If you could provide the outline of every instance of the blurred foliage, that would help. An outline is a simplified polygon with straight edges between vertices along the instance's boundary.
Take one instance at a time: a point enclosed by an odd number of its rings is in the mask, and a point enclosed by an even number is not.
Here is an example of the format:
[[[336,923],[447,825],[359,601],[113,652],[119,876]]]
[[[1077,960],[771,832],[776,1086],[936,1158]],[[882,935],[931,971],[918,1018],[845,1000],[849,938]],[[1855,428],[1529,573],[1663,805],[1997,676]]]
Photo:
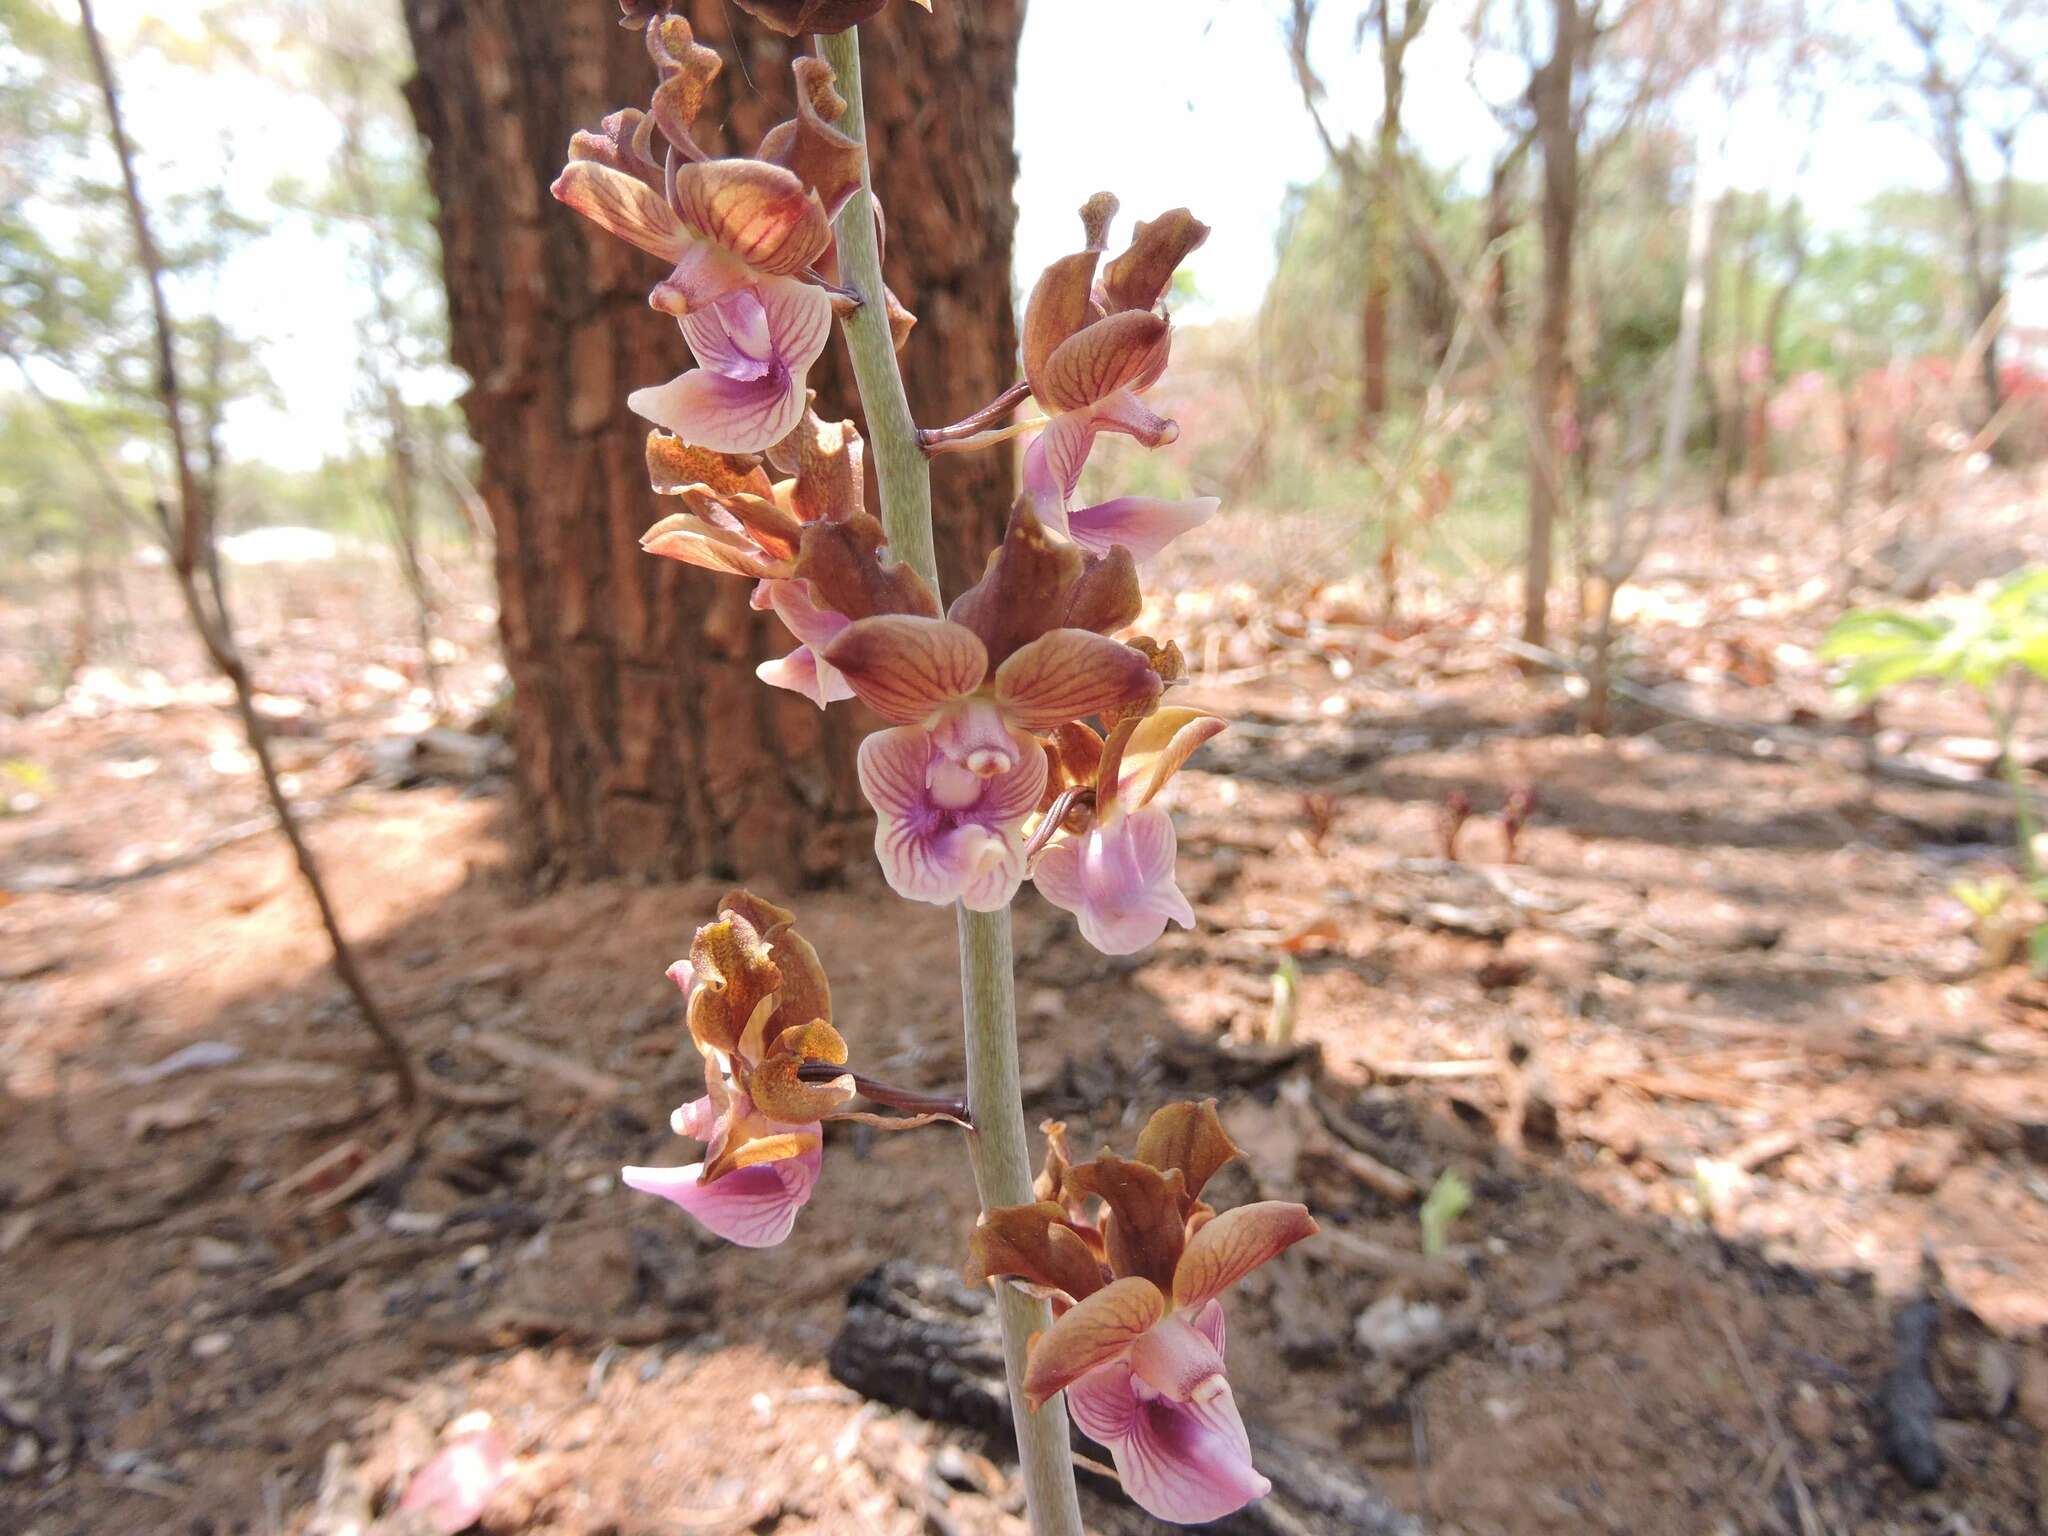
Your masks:
[[[1822,655],[1847,664],[1839,682],[1848,697],[1864,703],[1910,681],[1933,680],[1969,687],[1980,696],[1997,729],[2001,769],[2013,803],[2018,858],[2023,877],[2019,886],[2002,879],[1957,882],[1951,893],[1972,912],[1986,964],[2002,966],[2024,935],[2033,969],[2048,974],[2048,923],[2041,916],[2048,899],[2048,871],[2042,867],[2037,821],[2014,746],[2019,714],[2029,683],[2048,680],[2048,566],[2033,566],[1965,593],[1944,594],[1916,607],[1857,610],[1839,619],[1823,640]]]

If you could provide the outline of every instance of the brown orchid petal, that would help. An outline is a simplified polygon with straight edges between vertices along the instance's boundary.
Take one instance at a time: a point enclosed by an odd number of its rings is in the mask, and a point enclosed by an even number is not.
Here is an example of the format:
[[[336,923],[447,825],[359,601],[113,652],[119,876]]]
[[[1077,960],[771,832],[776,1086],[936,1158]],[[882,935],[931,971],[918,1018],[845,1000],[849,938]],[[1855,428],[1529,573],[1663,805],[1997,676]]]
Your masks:
[[[746,919],[730,913],[698,929],[692,944],[690,961],[695,980],[688,1011],[689,1026],[698,1045],[733,1054],[759,1003],[775,994],[782,980],[767,945]]]
[[[1049,768],[1045,802],[1040,809],[1049,809],[1053,800],[1070,789],[1094,786],[1104,744],[1103,738],[1084,722],[1072,721],[1057,726],[1045,740]]]
[[[1126,1277],[1115,1281],[1092,1294],[1061,1316],[1030,1348],[1024,1382],[1026,1397],[1034,1409],[1092,1369],[1119,1357],[1167,1313],[1166,1299],[1160,1287],[1140,1277]]]
[[[1114,545],[1108,555],[1087,558],[1080,576],[1071,589],[1061,627],[1089,630],[1101,634],[1112,634],[1137,621],[1143,603],[1134,560],[1129,549]]]
[[[767,1059],[750,1075],[748,1086],[751,1097],[763,1113],[782,1123],[813,1123],[834,1112],[854,1097],[856,1090],[853,1077],[847,1073],[822,1084],[805,1083],[799,1076],[802,1066],[810,1061],[842,1066],[847,1060],[847,1048],[839,1033],[821,1019],[785,1030],[770,1047]]]
[[[1155,220],[1138,222],[1130,246],[1104,269],[1101,286],[1107,309],[1113,313],[1128,310],[1150,311],[1158,304],[1181,263],[1209,236],[1210,228],[1193,217],[1189,209],[1171,209]]]
[[[1136,1150],[1137,1159],[1162,1170],[1177,1169],[1183,1174],[1187,1195],[1195,1199],[1216,1171],[1238,1155],[1238,1149],[1225,1131],[1217,1111],[1217,1101],[1212,1098],[1197,1103],[1185,1102],[1164,1106],[1152,1115],[1140,1135]]]
[[[950,621],[904,615],[888,615],[855,621],[827,646],[822,659],[841,671],[859,698],[886,719],[897,725],[922,724],[938,707],[969,694],[979,687],[988,669],[985,648],[972,631]]]
[[[1054,412],[1084,409],[1137,381],[1153,366],[1161,340],[1167,333],[1167,321],[1149,311],[1125,311],[1090,324],[1060,344],[1046,360],[1042,379],[1034,381],[1034,391],[1043,407]]]
[[[982,579],[955,598],[947,617],[975,632],[986,647],[991,666],[1000,666],[1023,647],[1059,626],[1072,589],[1084,573],[1085,557],[1076,546],[1053,539],[1025,499],[1015,504],[1003,543],[990,555]]]
[[[996,699],[1008,719],[1025,729],[1040,731],[1111,708],[1126,707],[1158,697],[1161,682],[1142,655],[1109,638],[1078,629],[1056,629],[1016,651],[994,674]]]
[[[1188,1241],[1173,1278],[1172,1293],[1176,1307],[1200,1307],[1241,1278],[1294,1244],[1320,1231],[1318,1225],[1305,1207],[1292,1202],[1266,1201],[1237,1207],[1205,1223]]]
[[[680,261],[690,245],[689,235],[660,193],[639,178],[593,160],[578,159],[567,165],[550,188],[553,196],[610,233],[670,262]]]
[[[676,212],[683,226],[726,250],[760,274],[794,277],[812,264],[831,242],[830,224],[818,199],[788,169],[758,161],[733,159],[694,163],[679,168],[674,177]]]
[[[911,614],[936,618],[939,614],[938,602],[917,572],[906,565],[883,558],[884,532],[878,520],[863,511],[837,521],[814,522],[805,525],[796,568],[798,578],[810,581],[818,606],[856,620],[888,614]]]
[[[649,432],[646,444],[646,460],[652,487],[659,494],[674,494],[689,486],[701,486],[720,496],[746,494],[767,498],[772,490],[767,476],[750,456],[719,453],[686,443],[671,434],[657,430]]]
[[[886,7],[887,0],[734,0],[741,8],[775,31],[794,37],[806,32],[825,34],[841,32],[873,17]]]
[[[1136,635],[1125,638],[1124,643],[1146,657],[1154,672],[1159,675],[1163,689],[1184,680],[1187,676],[1185,661],[1176,643],[1170,641],[1163,645],[1147,636]],[[1101,714],[1105,731],[1113,733],[1117,726],[1128,720],[1135,721],[1152,713],[1157,707],[1155,700],[1148,700],[1128,708],[1107,710]]]
[[[1098,789],[1099,799],[1112,799],[1128,812],[1144,808],[1162,791],[1195,750],[1227,728],[1227,722],[1206,711],[1184,707],[1163,708],[1112,733],[1112,740],[1122,734],[1122,746],[1106,748]]]
[[[738,1071],[743,1072],[766,1057],[768,1053],[767,1043],[770,1038],[770,1025],[778,1010],[778,997],[772,994],[760,999],[755,1006],[741,1034],[732,1054]]]
[[[569,160],[591,160],[640,179],[665,197],[665,179],[655,140],[655,123],[646,113],[634,108],[623,108],[602,118],[599,131],[579,130],[571,135]]]
[[[652,525],[641,537],[641,547],[648,553],[724,574],[733,574],[757,580],[790,576],[793,564],[766,553],[754,540],[734,530],[719,526],[707,516],[694,511],[674,514]],[[695,498],[700,489],[692,486],[685,494]],[[707,506],[714,508],[719,504],[705,497]]]
[[[1041,1130],[1046,1139],[1046,1151],[1041,1171],[1034,1180],[1034,1194],[1039,1201],[1057,1201],[1061,1199],[1064,1174],[1071,1165],[1066,1122],[1049,1119],[1041,1123]]]
[[[799,1156],[823,1140],[818,1135],[798,1132],[776,1132],[736,1139],[716,1157],[707,1156],[700,1177],[700,1183],[709,1184],[742,1168]]]
[[[661,79],[651,102],[651,117],[666,139],[690,160],[702,160],[705,153],[694,143],[693,126],[703,107],[707,89],[720,72],[723,64],[717,52],[696,42],[690,24],[680,16],[664,15],[658,24],[647,28],[645,45]]]
[[[783,166],[819,196],[828,217],[835,217],[843,203],[862,185],[864,154],[861,144],[831,125],[845,113],[846,103],[835,87],[836,77],[830,65],[818,57],[801,56],[794,61],[798,117],[772,127],[759,146],[757,159]]]
[[[998,1278],[1020,1278],[1081,1300],[1099,1290],[1104,1282],[1100,1267],[1084,1242],[1067,1224],[1063,1208],[1053,1201],[992,1210],[970,1236],[970,1256],[965,1277],[972,1283]]]
[[[795,480],[791,505],[795,515],[804,522],[843,521],[864,509],[864,443],[852,420],[827,422],[808,411],[803,423],[777,450],[787,455],[793,452]]]
[[[1128,1161],[1106,1151],[1090,1162],[1076,1165],[1067,1174],[1066,1187],[1075,1194],[1101,1197],[1111,1214],[1103,1229],[1109,1262],[1117,1276],[1142,1276],[1168,1290],[1183,1249],[1186,1209],[1184,1177],[1176,1170],[1163,1171],[1141,1162]]]
[[[823,966],[813,946],[795,930],[794,914],[744,889],[735,889],[722,899],[719,910],[744,918],[766,945],[779,974],[775,1027],[781,1029],[818,1020],[828,1024],[833,1017],[830,986]],[[846,1058],[844,1054],[834,1058],[820,1058],[842,1063]]]
[[[1057,349],[1086,325],[1092,317],[1091,290],[1100,250],[1093,249],[1060,258],[1047,267],[1039,278],[1027,302],[1022,335],[1022,357],[1027,380],[1042,406],[1047,404],[1045,389],[1049,387],[1048,364]]]

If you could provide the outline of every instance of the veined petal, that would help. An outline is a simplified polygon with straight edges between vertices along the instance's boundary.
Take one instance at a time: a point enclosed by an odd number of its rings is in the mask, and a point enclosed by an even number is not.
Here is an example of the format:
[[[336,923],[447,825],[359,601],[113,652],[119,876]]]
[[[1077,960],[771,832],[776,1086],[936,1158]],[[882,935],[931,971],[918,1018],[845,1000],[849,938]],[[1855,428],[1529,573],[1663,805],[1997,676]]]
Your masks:
[[[1316,1233],[1320,1228],[1305,1207],[1291,1202],[1265,1201],[1237,1207],[1208,1221],[1189,1239],[1175,1271],[1173,1288],[1176,1307],[1202,1308],[1232,1284],[1294,1244]]]
[[[751,538],[742,532],[720,527],[693,512],[672,514],[651,527],[641,536],[641,547],[648,553],[719,572],[761,579],[786,576],[794,565],[769,555]]]
[[[1125,1491],[1137,1505],[1160,1519],[1179,1524],[1201,1524],[1222,1518],[1271,1491],[1271,1483],[1253,1468],[1241,1418],[1224,1376],[1215,1376],[1200,1398],[1187,1402],[1144,1396],[1126,1367],[1108,1367],[1069,1391],[1069,1404],[1078,1424],[1108,1449]]]
[[[1096,430],[1116,432],[1133,437],[1150,449],[1173,443],[1180,433],[1176,422],[1158,415],[1132,389],[1120,389],[1105,397],[1096,404],[1090,414]]]
[[[745,289],[757,280],[756,275],[733,254],[710,242],[691,239],[677,259],[671,272],[651,289],[648,302],[652,308],[681,318],[700,312],[733,293]]]
[[[1009,1276],[1062,1292],[1077,1301],[1095,1293],[1104,1283],[1100,1265],[1067,1220],[1065,1209],[1055,1201],[1042,1201],[1032,1205],[992,1209],[971,1235],[968,1279],[980,1281]]]
[[[1095,1368],[1126,1356],[1139,1339],[1166,1315],[1165,1298],[1156,1286],[1142,1277],[1132,1276],[1113,1281],[1063,1314],[1031,1347],[1023,1385],[1033,1409]]]
[[[921,722],[942,706],[979,688],[988,666],[985,648],[971,630],[945,620],[894,614],[858,620],[826,648],[823,659],[842,672],[860,698],[885,718],[899,724]]]
[[[1132,954],[1159,940],[1169,919],[1191,929],[1195,914],[1173,879],[1176,840],[1170,819],[1162,809],[1151,808],[1098,825],[1077,837],[1059,842],[1041,854],[1032,873],[1035,885],[1048,901],[1074,914],[1084,939],[1106,954]]]
[[[830,65],[818,57],[800,56],[793,62],[798,116],[772,128],[759,145],[757,158],[784,166],[819,195],[828,218],[834,217],[859,185],[866,160],[861,144],[831,125],[845,113],[846,103],[835,87],[836,77]]]
[[[758,452],[787,433],[802,416],[805,400],[801,382],[781,367],[753,380],[734,379],[706,368],[693,369],[662,385],[634,390],[628,397],[628,408],[694,444],[721,452]]]
[[[1024,451],[1021,481],[1043,523],[1058,533],[1069,533],[1066,504],[1076,489],[1097,430],[1094,413],[1089,410],[1056,414]]]
[[[1043,751],[1034,749],[1013,772],[983,781],[949,764],[921,728],[908,726],[872,733],[861,745],[858,767],[863,790],[877,814],[876,852],[887,881],[900,896],[940,904],[958,900],[973,910],[994,910],[1008,903],[1024,875],[1024,856],[1018,828],[1037,802],[1046,770]],[[931,782],[942,773],[947,777],[945,796],[936,795]]]
[[[759,287],[773,352],[790,371],[801,377],[820,355],[830,337],[832,318],[831,300],[824,290],[813,284],[785,278],[765,280]]]
[[[933,841],[932,858],[956,892],[953,897],[969,910],[981,912],[999,911],[1010,904],[1025,875],[1022,847],[1015,836],[987,826],[966,824],[944,833]]]
[[[821,1169],[821,1148],[814,1142],[796,1157],[741,1168],[706,1186],[700,1182],[703,1163],[677,1168],[624,1167],[621,1180],[629,1187],[670,1200],[718,1236],[743,1247],[768,1247],[781,1243],[791,1231],[797,1213],[809,1199]]]
[[[797,693],[809,699],[821,709],[832,703],[854,698],[855,694],[839,672],[821,660],[810,645],[799,645],[784,656],[757,664],[756,677],[768,685]]]
[[[1135,1152],[1138,1160],[1163,1170],[1180,1169],[1190,1198],[1197,1198],[1214,1173],[1238,1155],[1238,1150],[1221,1123],[1215,1098],[1165,1105],[1153,1113],[1140,1135]]]
[[[1122,1158],[1105,1150],[1086,1163],[1074,1165],[1066,1176],[1063,1193],[1071,1197],[1099,1196],[1111,1214],[1105,1228],[1105,1242],[1110,1265],[1118,1276],[1140,1276],[1151,1280],[1163,1293],[1169,1290],[1184,1244],[1188,1205],[1183,1174],[1176,1170],[1163,1171],[1143,1163]]]
[[[1107,265],[1102,274],[1101,289],[1107,307],[1113,312],[1124,310],[1151,310],[1158,304],[1183,260],[1205,241],[1211,230],[1183,207],[1167,211],[1154,220],[1137,222],[1129,248]]]
[[[855,621],[893,613],[938,618],[939,608],[935,597],[912,567],[887,558],[884,531],[878,520],[868,513],[853,510],[840,520],[808,523],[803,531],[797,563],[797,577],[807,582],[817,604]]]
[[[1133,310],[1111,315],[1086,326],[1051,352],[1034,392],[1047,412],[1066,412],[1086,408],[1137,381],[1151,367],[1168,322],[1153,313]]]
[[[593,160],[575,160],[565,167],[551,187],[554,197],[608,231],[647,252],[673,262],[681,260],[693,241],[660,193],[636,177]]]
[[[677,215],[688,230],[720,246],[756,272],[772,276],[792,276],[814,263],[831,242],[830,223],[819,200],[791,171],[757,160],[726,159],[686,164],[674,176]]]
[[[1047,365],[1056,350],[1087,323],[1091,315],[1091,291],[1100,250],[1093,249],[1060,258],[1043,270],[1026,303],[1021,348],[1027,382],[1042,405],[1047,401],[1040,388],[1047,386]]]
[[[1184,1402],[1194,1396],[1210,1379],[1223,1376],[1225,1361],[1204,1334],[1192,1326],[1188,1319],[1175,1310],[1162,1320],[1135,1344],[1127,1360],[1138,1380],[1161,1396]]]
[[[994,678],[996,699],[1012,722],[1029,730],[1044,730],[1100,711],[1141,705],[1159,696],[1162,685],[1157,673],[1139,652],[1107,637],[1077,629],[1056,629],[1020,649],[998,668]]]
[[[773,365],[774,353],[760,288],[751,285],[727,295],[708,308],[697,310],[680,321],[680,327],[699,365],[733,379],[748,380],[761,378]]]
[[[1089,507],[1071,510],[1067,515],[1069,537],[1082,548],[1102,555],[1117,547],[1125,548],[1135,561],[1154,559],[1172,540],[1209,520],[1220,507],[1220,498],[1202,497],[1179,501],[1133,496],[1117,498]]]
[[[1099,771],[1103,782],[1097,815],[1105,817],[1112,806],[1131,813],[1146,808],[1165,788],[1193,753],[1227,728],[1227,722],[1209,712],[1186,707],[1165,707],[1111,734]]]

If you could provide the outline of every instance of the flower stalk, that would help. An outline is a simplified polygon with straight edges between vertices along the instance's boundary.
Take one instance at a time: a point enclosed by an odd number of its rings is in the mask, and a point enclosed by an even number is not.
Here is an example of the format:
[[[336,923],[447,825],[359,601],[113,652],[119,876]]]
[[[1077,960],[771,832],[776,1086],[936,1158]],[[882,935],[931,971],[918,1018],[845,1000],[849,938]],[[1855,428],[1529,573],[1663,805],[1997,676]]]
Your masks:
[[[901,379],[884,303],[880,245],[873,207],[871,172],[863,159],[862,185],[837,219],[842,278],[864,301],[843,321],[876,465],[883,525],[892,555],[921,574],[935,593],[940,591],[932,531],[929,468]],[[957,907],[973,1163],[983,1210],[1031,1202],[1032,1182],[1019,1075],[1010,912],[1007,906],[987,913]],[[996,1288],[1014,1425],[1034,1536],[1082,1536],[1064,1400],[1055,1398],[1034,1411],[1024,1393],[1028,1341],[1051,1326],[1050,1305],[1009,1284]],[[857,27],[817,39],[848,106],[840,127],[850,138],[865,141],[865,127]]]

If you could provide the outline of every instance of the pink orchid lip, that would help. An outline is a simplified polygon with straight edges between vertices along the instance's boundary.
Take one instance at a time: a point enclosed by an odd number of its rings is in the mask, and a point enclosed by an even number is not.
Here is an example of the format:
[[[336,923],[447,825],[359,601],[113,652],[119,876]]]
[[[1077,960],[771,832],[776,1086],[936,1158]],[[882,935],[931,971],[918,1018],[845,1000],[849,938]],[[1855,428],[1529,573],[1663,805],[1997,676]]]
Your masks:
[[[1211,1301],[1192,1315],[1176,1312],[1161,1319],[1123,1355],[1091,1370],[1066,1388],[1066,1399],[1076,1427],[1108,1449],[1128,1495],[1145,1511],[1172,1523],[1197,1524],[1220,1519],[1269,1492],[1272,1484],[1253,1467],[1249,1438],[1227,1382],[1221,1348],[1223,1326],[1220,1304]]]
[[[1173,879],[1176,841],[1170,817],[1162,808],[1152,806],[1106,818],[1085,832],[1048,846],[1038,857],[1031,873],[1035,886],[1048,901],[1076,915],[1084,938],[1104,954],[1132,954],[1159,940],[1169,920],[1191,929],[1196,915]]]
[[[876,850],[885,878],[898,895],[943,905],[958,900],[973,910],[994,910],[1007,904],[1024,878],[1021,827],[1039,802],[1048,769],[1044,751],[1035,744],[1010,772],[983,779],[944,756],[929,733],[917,726],[900,726],[872,733],[860,747],[858,769],[863,791],[877,814]]]
[[[799,1210],[809,1201],[823,1161],[820,1147],[814,1144],[796,1156],[740,1168],[707,1185],[701,1182],[703,1163],[676,1168],[628,1167],[621,1170],[622,1181],[630,1188],[664,1198],[677,1205],[715,1235],[744,1247],[778,1246],[789,1235]]]

